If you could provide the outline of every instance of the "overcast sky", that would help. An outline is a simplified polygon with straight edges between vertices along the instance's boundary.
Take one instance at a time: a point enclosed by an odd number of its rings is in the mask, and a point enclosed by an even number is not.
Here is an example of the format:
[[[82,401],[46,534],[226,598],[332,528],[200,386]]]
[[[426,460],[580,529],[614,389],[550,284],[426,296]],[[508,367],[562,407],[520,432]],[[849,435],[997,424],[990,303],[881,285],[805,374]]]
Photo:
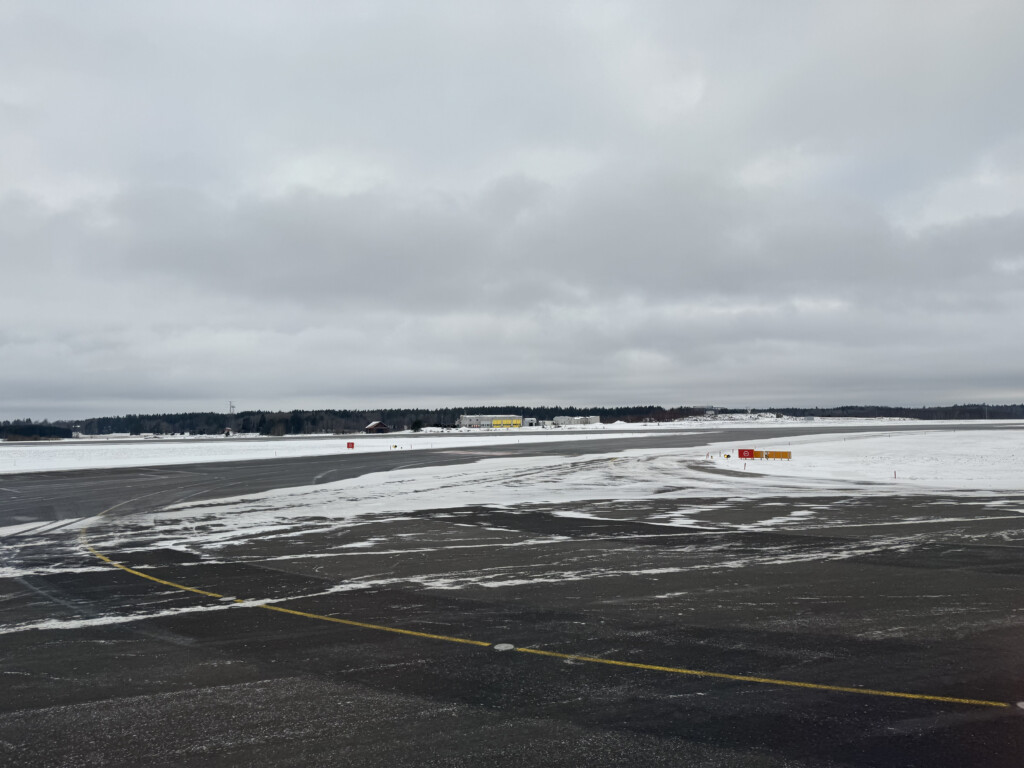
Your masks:
[[[925,405],[1024,402],[1024,5],[1017,0],[719,3],[258,2],[0,2],[0,418],[53,418],[196,410],[330,408],[491,404]]]

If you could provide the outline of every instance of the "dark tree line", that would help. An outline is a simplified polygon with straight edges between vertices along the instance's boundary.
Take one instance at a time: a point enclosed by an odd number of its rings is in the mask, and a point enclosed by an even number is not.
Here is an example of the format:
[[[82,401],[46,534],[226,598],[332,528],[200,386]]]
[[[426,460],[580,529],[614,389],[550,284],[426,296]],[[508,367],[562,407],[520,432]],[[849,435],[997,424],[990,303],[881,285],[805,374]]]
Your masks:
[[[548,421],[555,416],[599,415],[604,422],[668,421],[704,412],[702,409],[684,408],[667,409],[657,406],[642,406],[611,408],[582,408],[557,406],[531,407],[505,405],[431,409],[328,410],[260,411],[243,411],[232,415],[210,412],[167,414],[110,416],[58,423],[86,435],[123,434],[181,434],[206,435],[223,434],[225,430],[274,436],[301,434],[335,434],[359,432],[373,421],[381,421],[397,430],[421,426],[454,427],[460,415],[467,413],[499,414],[513,413]]]
[[[47,421],[34,424],[30,418],[25,420],[7,421],[0,423],[0,439],[13,441],[18,440],[24,441],[68,438],[72,437],[72,430],[68,427],[51,424]]]
[[[73,431],[88,435],[153,433],[206,435],[223,434],[225,430],[274,436],[304,434],[338,434],[360,432],[372,421],[381,421],[398,430],[411,428],[415,425],[453,427],[460,415],[465,413],[488,414],[511,413],[548,421],[557,416],[598,415],[603,423],[622,421],[631,423],[673,421],[682,418],[705,415],[704,407],[683,407],[667,408],[650,405],[603,408],[581,408],[570,406],[545,406],[531,407],[504,405],[431,409],[245,411],[231,415],[211,412],[168,414],[110,416],[73,421],[33,422],[29,419],[0,422],[0,437],[7,439],[48,439],[71,436]],[[798,417],[910,418],[927,420],[1024,419],[1024,405],[965,404],[948,406],[913,408],[882,406],[842,406],[830,408],[785,408],[751,409],[752,413],[770,413]],[[718,409],[720,414],[745,413],[746,409]]]
[[[1019,419],[1024,418],[1024,404],[1012,405],[965,404],[959,405],[915,408],[880,406],[844,406],[829,408],[771,408],[762,410],[778,414],[799,417],[812,417],[909,418],[927,420]]]

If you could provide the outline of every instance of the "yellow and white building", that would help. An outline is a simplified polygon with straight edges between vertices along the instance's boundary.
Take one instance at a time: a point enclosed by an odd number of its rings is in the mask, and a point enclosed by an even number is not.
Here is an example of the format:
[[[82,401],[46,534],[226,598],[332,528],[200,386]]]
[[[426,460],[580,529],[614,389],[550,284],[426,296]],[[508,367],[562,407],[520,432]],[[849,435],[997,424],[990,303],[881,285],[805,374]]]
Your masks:
[[[477,428],[506,429],[519,428],[523,426],[523,419],[521,415],[468,414],[459,416],[458,423],[458,427]]]

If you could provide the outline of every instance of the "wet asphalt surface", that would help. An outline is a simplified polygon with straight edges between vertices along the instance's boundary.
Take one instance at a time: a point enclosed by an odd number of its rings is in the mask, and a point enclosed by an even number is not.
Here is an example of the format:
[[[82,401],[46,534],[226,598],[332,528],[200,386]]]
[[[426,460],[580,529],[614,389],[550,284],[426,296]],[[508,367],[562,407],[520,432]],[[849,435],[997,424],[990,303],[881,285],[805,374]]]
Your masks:
[[[582,455],[645,446],[692,446],[734,437],[722,433],[484,448],[387,453],[167,467],[0,476],[0,526],[38,523],[0,541],[8,569],[0,587],[0,764],[34,766],[334,766],[704,765],[716,766],[1017,766],[1024,760],[1024,609],[1023,498],[982,494],[907,496],[882,495],[624,501],[428,510],[404,518],[331,528],[318,519],[298,520],[294,536],[240,539],[207,551],[161,545],[152,513],[173,502],[196,502],[407,467],[462,463],[496,455]],[[787,687],[495,650],[495,644],[674,668],[1011,704],[996,707]],[[159,579],[245,600],[273,599],[291,611],[474,641],[480,645],[405,635],[261,609],[182,590],[106,565],[82,546],[76,520],[108,510],[87,532],[109,558]],[[664,516],[683,502],[701,510],[692,528],[663,525]],[[805,509],[817,515],[796,525],[758,528],[758,521]],[[104,617],[143,616],[104,625]],[[59,628],[18,628],[63,621]]]

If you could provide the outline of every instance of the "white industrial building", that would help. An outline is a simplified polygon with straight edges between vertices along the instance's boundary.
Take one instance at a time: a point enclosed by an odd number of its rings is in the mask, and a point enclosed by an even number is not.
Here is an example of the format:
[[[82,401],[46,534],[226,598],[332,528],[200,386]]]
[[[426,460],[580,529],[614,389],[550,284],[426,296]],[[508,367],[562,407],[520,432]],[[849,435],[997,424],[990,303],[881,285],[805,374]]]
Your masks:
[[[558,416],[554,417],[553,422],[555,426],[568,426],[581,425],[600,424],[600,417],[595,415],[589,416]]]
[[[551,421],[539,421],[533,417],[525,417],[515,414],[462,414],[457,421],[457,426],[461,428],[482,429],[511,429],[525,427],[538,427],[583,426],[587,425],[600,424],[600,417],[595,415],[587,416],[557,416]]]
[[[521,415],[491,414],[466,414],[460,416],[457,423],[458,427],[475,428],[482,428],[505,429],[518,428],[523,426],[523,418]]]

